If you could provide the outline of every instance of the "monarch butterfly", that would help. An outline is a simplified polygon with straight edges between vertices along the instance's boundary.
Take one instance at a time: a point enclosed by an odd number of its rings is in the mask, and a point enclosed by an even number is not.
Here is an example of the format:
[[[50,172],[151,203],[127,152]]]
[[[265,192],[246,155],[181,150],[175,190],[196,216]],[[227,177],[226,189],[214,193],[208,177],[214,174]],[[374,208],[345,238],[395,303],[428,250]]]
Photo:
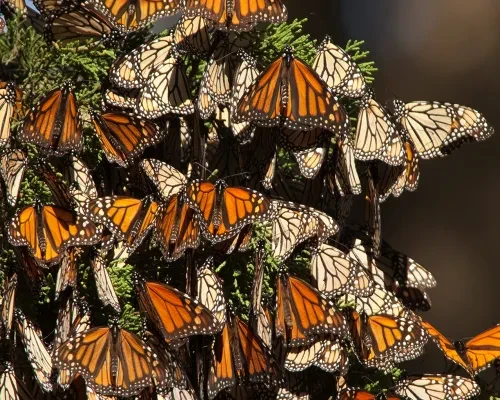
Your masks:
[[[321,369],[327,372],[333,373],[334,372],[338,372],[340,376],[345,376],[347,374],[349,367],[349,355],[347,349],[337,340],[326,340],[325,342],[326,346],[325,349],[318,359],[315,361],[315,365]]]
[[[197,272],[197,296],[200,302],[214,315],[215,319],[219,324],[221,330],[226,321],[226,303],[222,287],[222,282],[215,272],[210,269],[213,267],[213,259],[209,258]]]
[[[339,95],[354,98],[362,96],[366,91],[366,81],[359,67],[354,61],[348,53],[338,46],[332,43],[330,36],[327,35],[318,47],[315,58],[312,65],[313,68],[333,92]]]
[[[52,359],[40,337],[38,331],[19,309],[15,309],[15,315],[16,327],[25,350],[34,372],[36,380],[45,391],[50,391],[54,388],[51,379],[52,373]]]
[[[69,160],[65,167],[63,175],[65,182],[69,185],[69,189],[73,202],[76,202],[77,208],[79,211],[86,201],[97,198],[98,194],[97,188],[89,169],[82,160],[74,156],[70,156]]]
[[[22,380],[17,377],[14,369],[14,365],[8,361],[4,361],[0,367],[0,398],[7,400],[30,400],[33,398],[31,393]]]
[[[241,187],[228,187],[223,180],[219,180],[214,184],[207,181],[194,180],[186,187],[186,200],[189,206],[193,208],[199,215],[199,221],[207,238],[213,242],[221,241],[233,236],[246,225],[259,221],[264,221],[272,217],[274,213],[270,200],[260,193],[250,189]]]
[[[119,38],[125,37],[125,32],[119,27],[113,24],[108,17],[104,15],[89,3],[82,5],[72,1],[68,4],[57,1],[47,0],[39,0],[35,5],[45,19],[44,34],[48,42],[59,41],[63,43],[67,43],[75,40],[80,42],[84,42],[90,39],[95,39],[100,43],[109,43],[113,45],[117,43]]]
[[[37,205],[21,208],[11,220],[8,229],[8,238],[10,243],[15,246],[27,246],[30,252],[38,263],[50,265],[58,263],[64,254],[65,248],[76,246],[87,246],[97,243],[100,239],[100,230],[84,216],[76,214],[69,210],[61,207],[47,206],[40,207]]]
[[[379,257],[375,257],[372,250],[369,242],[358,237],[349,246],[351,256],[359,261],[367,270],[371,272],[373,279],[381,286],[395,293],[398,298],[401,299],[406,306],[412,309],[418,309],[426,311],[430,308],[430,300],[424,290],[435,287],[437,283],[433,275],[417,262],[406,255],[393,249],[387,242],[383,241],[381,247],[381,253]]]
[[[132,114],[121,112],[112,112],[99,115],[92,111],[92,121],[97,135],[108,160],[117,164],[125,168],[129,166],[132,161],[140,155],[146,147],[153,145],[159,142],[162,136],[160,129],[155,123],[138,118]]]
[[[10,136],[11,120],[15,110],[16,106],[16,88],[14,82],[6,82],[0,81],[0,146],[4,146],[8,143]]]
[[[453,399],[466,400],[480,395],[480,388],[477,383],[470,379],[459,376],[445,375],[423,374],[424,375],[410,376],[398,382],[395,389],[396,393],[401,395],[410,400],[426,400]]]
[[[84,6],[90,5],[95,8],[112,21],[112,24],[125,32],[131,32],[139,29],[165,15],[173,15],[179,11],[181,0],[165,0],[152,2],[144,0],[135,0],[124,2],[119,2],[111,0],[85,0]]]
[[[170,54],[155,70],[151,72],[149,78],[139,92],[136,104],[136,113],[144,118],[157,118],[167,114],[188,115],[194,113],[194,106],[191,99],[189,84],[181,60],[177,54]]]
[[[168,200],[173,196],[178,194],[184,190],[188,182],[185,176],[175,168],[161,161],[154,159],[145,159],[140,162],[141,167],[148,177],[155,185],[159,193],[164,200]]]
[[[153,384],[153,376],[162,373],[156,370],[160,367],[154,360],[158,357],[153,353],[148,345],[136,335],[118,327],[117,322],[112,322],[111,327],[97,327],[72,336],[58,347],[54,359],[54,364],[57,368],[69,370],[73,373],[79,373],[85,380],[87,386],[99,394],[125,397],[134,395]]]
[[[311,343],[321,334],[333,334],[339,336],[346,335],[347,327],[345,319],[332,303],[327,300],[320,292],[304,281],[294,277],[282,275],[278,278],[277,287],[277,313],[275,323],[276,336],[283,338],[285,344],[292,347],[297,346],[302,346]]]
[[[26,155],[20,150],[11,150],[2,155],[0,159],[0,173],[3,179],[7,194],[7,200],[11,206],[15,206],[18,197],[27,163]]]
[[[374,290],[374,284],[369,274],[359,262],[354,258],[345,254],[338,249],[325,243],[324,243],[313,251],[310,265],[311,273],[318,289],[327,296],[336,296],[346,293],[350,293],[356,296],[366,297],[372,294]]]
[[[340,370],[346,370],[348,366],[348,357],[341,348],[339,342],[332,338],[318,337],[313,343],[302,346],[287,348],[286,353],[284,367],[291,372],[296,372],[303,371],[312,366],[317,366],[330,372],[334,372]]]
[[[427,331],[434,341],[443,352],[447,358],[464,368],[471,376],[475,376],[481,371],[488,367],[491,363],[500,357],[500,325],[496,325],[477,335],[466,342],[457,341],[459,342],[452,343],[428,322],[422,320],[422,325]]]
[[[279,260],[285,260],[292,252],[297,245],[306,240],[312,237],[316,237],[318,244],[323,243],[328,237],[337,233],[340,228],[333,219],[321,211],[290,202],[285,202],[277,200],[272,200],[272,208],[277,210],[277,217],[272,220],[272,235],[271,250],[273,253],[273,257]]]
[[[257,78],[259,74],[259,70],[257,68],[257,60],[241,49],[239,49],[237,55],[240,60],[240,62],[234,74],[232,90],[232,100],[230,106],[230,114],[232,119],[236,113],[236,109],[238,102],[243,96],[245,92]],[[240,143],[245,143],[252,140],[256,127],[252,122],[246,121],[242,121],[244,122],[231,124],[233,135],[237,138]],[[272,135],[265,135],[270,137]]]
[[[366,93],[361,100],[355,139],[354,140],[354,153],[356,158],[364,161],[378,159],[390,165],[401,165],[404,161],[404,157],[403,144],[389,112],[379,103],[374,99],[374,91],[370,88]]]
[[[88,218],[96,223],[103,224],[111,231],[119,241],[124,241],[124,246],[130,254],[139,246],[152,228],[159,209],[159,205],[149,197],[143,199],[139,199],[123,196],[108,196],[87,201],[84,206],[84,211]]]
[[[236,316],[233,320],[226,323],[221,333],[216,337],[211,357],[207,381],[207,390],[209,399],[213,399],[221,390],[234,386],[238,381],[240,385],[262,383],[268,386],[276,385],[280,372],[280,368],[268,349],[257,335],[251,330],[249,326]]]
[[[82,129],[78,106],[72,84],[68,83],[59,88],[49,92],[45,97],[41,99],[37,105],[30,110],[24,121],[23,128],[19,136],[19,139],[26,142],[33,143],[45,150],[50,154],[61,155],[68,152],[79,152],[82,148]]]
[[[244,31],[250,31],[258,22],[267,22],[276,23],[285,21],[287,18],[287,11],[281,0],[267,0],[261,1],[247,0],[234,2],[226,0],[218,0],[210,2],[205,1],[201,2],[193,0],[187,0],[184,5],[184,14],[190,17],[200,16],[209,20],[213,23],[215,28],[219,30]]]
[[[191,54],[197,54],[202,55],[208,53],[211,45],[210,40],[210,35],[211,25],[209,21],[199,16],[190,17],[185,15],[183,15],[176,24],[174,34],[174,39],[176,46],[176,50],[185,51]]]
[[[380,255],[381,237],[381,220],[380,199],[374,177],[371,170],[367,170],[367,183],[365,199],[365,219],[367,228],[367,232],[371,239],[372,243],[372,249],[373,253],[376,257]]]
[[[15,297],[17,285],[17,276],[18,275],[14,274],[10,277],[5,277],[4,284],[4,288],[0,298],[1,315],[0,326],[0,338],[9,339],[12,328],[12,324],[14,309]]]
[[[68,288],[77,288],[77,274],[76,257],[77,257],[75,248],[70,248],[66,249],[61,261],[60,266],[58,270],[56,281],[55,294],[55,299],[58,300],[59,296]]]
[[[263,243],[259,243],[257,248],[255,251],[255,260],[254,279],[251,292],[251,306],[248,324],[263,342],[267,347],[272,348],[272,320],[268,309],[265,309],[262,305],[262,290],[264,274],[264,261],[265,255]]]
[[[131,52],[117,59],[113,64],[109,71],[109,78],[111,83],[116,86],[125,89],[141,88],[145,85],[152,72],[162,65],[165,60],[170,56],[173,46],[173,38],[170,34],[169,36],[161,37],[144,44]]]
[[[409,191],[416,191],[420,174],[419,162],[414,145],[410,140],[404,140],[405,158],[405,163],[400,166],[391,166],[382,163],[379,166],[379,173],[378,190],[381,203],[386,200],[391,194],[395,197],[399,197],[405,189]]]
[[[494,130],[480,113],[474,109],[456,104],[419,101],[411,102],[406,104],[399,100],[394,100],[395,118],[408,133],[409,138],[415,147],[416,154],[421,158],[426,159],[444,156],[461,146],[464,142],[485,140],[493,134]]]
[[[217,105],[225,106],[231,104],[233,84],[233,79],[240,60],[237,53],[238,47],[234,44],[224,37],[218,44],[212,54],[204,72],[200,86],[200,94],[198,100],[198,108],[201,118],[208,119],[215,110]]]
[[[327,176],[327,180],[332,193],[338,192],[340,196],[353,195],[358,195],[362,192],[361,184],[356,165],[354,151],[352,144],[348,138],[344,137],[345,138],[338,138],[331,159],[328,161],[327,168],[329,172]]]
[[[158,366],[156,369],[157,374],[153,375],[153,379],[155,384],[158,399],[164,399],[161,396],[173,387],[186,388],[190,387],[190,382],[176,355],[172,352],[172,348],[167,346],[165,342],[160,339],[150,331],[146,330],[144,333],[143,338],[147,345],[150,346],[153,352],[157,356],[156,363]],[[156,399],[156,397],[143,395],[140,399]],[[144,394],[151,393],[151,389],[143,392]]]
[[[121,312],[121,308],[112,282],[106,268],[106,264],[104,259],[100,254],[96,252],[96,253],[91,261],[91,265],[96,283],[97,292],[100,300],[105,306],[108,305],[112,307],[117,313]]]
[[[404,311],[398,316],[383,314],[372,315],[360,314],[353,310],[349,316],[351,335],[358,357],[362,363],[369,367],[374,367],[386,371],[390,370],[397,363],[416,358],[421,354],[428,339],[427,333],[420,324],[420,320],[410,311]]]
[[[342,106],[328,89],[317,73],[299,59],[294,57],[292,47],[286,47],[282,55],[263,71],[238,103],[235,122],[241,122],[238,120],[253,120],[256,124],[264,126],[283,126],[294,129],[310,129],[318,126],[336,132],[347,130],[348,122],[346,113]]]
[[[61,304],[57,318],[54,342],[52,353],[55,356],[58,347],[72,335],[80,333],[90,329],[90,314],[88,304],[75,297],[75,291],[66,291],[65,298]],[[78,374],[68,369],[60,369],[57,380],[58,386],[67,387],[72,383],[72,388],[78,384]]]
[[[65,291],[64,296],[59,309],[55,331],[54,346],[54,352],[61,344],[67,340],[72,333],[79,333],[88,330],[90,327],[90,313],[89,306],[82,300],[77,297],[77,291]]]
[[[160,245],[165,260],[169,261],[173,261],[181,257],[184,252],[187,248],[197,248],[200,243],[201,235],[199,227],[199,223],[194,211],[188,206],[180,196],[174,194],[166,205],[162,205],[158,213],[155,225],[155,236],[156,240]]]
[[[327,143],[320,145],[318,142],[318,147],[313,148],[299,151],[293,153],[296,159],[300,172],[304,177],[308,179],[312,179],[317,176],[322,166],[326,156],[328,150],[326,144]]]
[[[172,287],[158,282],[147,282],[135,275],[134,282],[139,298],[139,303],[142,311],[146,313],[149,318],[166,339],[173,340],[194,335],[207,335],[217,333],[220,329],[219,323],[211,312],[202,304],[196,300]]]
[[[102,95],[102,109],[107,112],[116,111],[129,111],[135,109],[136,98],[132,97],[128,94],[112,89],[106,89]]]

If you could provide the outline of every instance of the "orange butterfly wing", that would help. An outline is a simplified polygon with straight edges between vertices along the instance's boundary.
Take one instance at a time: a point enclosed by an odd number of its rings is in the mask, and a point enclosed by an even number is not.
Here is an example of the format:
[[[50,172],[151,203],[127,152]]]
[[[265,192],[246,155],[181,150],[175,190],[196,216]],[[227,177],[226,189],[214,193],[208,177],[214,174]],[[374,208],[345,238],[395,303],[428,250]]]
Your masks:
[[[44,206],[42,212],[43,230],[46,244],[45,255],[45,262],[50,263],[57,262],[63,255],[63,250],[69,246],[88,245],[96,243],[100,240],[96,226],[94,224],[82,217],[75,216],[73,212],[59,207],[49,206]]]
[[[146,147],[150,146],[157,143],[161,139],[162,135],[159,128],[155,123],[144,120],[125,112],[111,112],[100,115],[93,113],[92,116],[93,123],[98,137],[109,161],[114,162],[123,167],[128,167],[130,163],[142,153]]]
[[[233,12],[231,20],[231,25],[235,27],[241,26],[241,29],[249,29],[257,23],[266,21],[267,22],[276,23],[285,21],[287,18],[287,11],[281,0],[234,0],[233,7]]]
[[[254,83],[250,87],[240,100],[237,107],[237,115],[242,119],[249,120],[254,118],[259,120],[265,124],[266,120],[270,127],[279,124],[281,113],[281,105],[282,101],[281,92],[281,78],[283,66],[283,57],[276,60],[264,70]]]
[[[226,230],[231,232],[240,229],[247,224],[266,219],[271,214],[271,204],[268,198],[256,191],[250,189],[239,187],[228,187],[224,190],[221,211],[222,222]]]
[[[463,359],[457,351],[453,343],[450,341],[443,335],[433,326],[427,321],[422,321],[421,323],[424,328],[429,334],[433,340],[443,352],[447,358],[461,366],[466,370],[470,372],[471,371],[469,366]]]
[[[179,258],[183,253],[186,248],[194,248],[198,247],[200,240],[199,225],[195,215],[194,211],[185,204],[181,203],[178,196],[173,196],[169,201],[166,207],[164,207],[156,223],[156,237],[161,246],[164,257],[168,261],[173,261]]]
[[[318,334],[325,333],[330,333],[342,335],[346,332],[347,326],[342,314],[335,309],[334,305],[325,298],[316,290],[306,282],[291,276],[287,279],[283,276],[278,279],[278,287],[277,291],[278,301],[278,307],[276,323],[276,334],[279,336],[284,336],[287,342],[291,346],[301,346],[313,341]]]
[[[465,343],[466,354],[472,369],[476,374],[487,366],[496,359],[500,357],[500,325],[497,325],[481,333]]]
[[[239,376],[247,376],[250,382],[258,382],[265,381],[269,382],[276,381],[280,373],[280,369],[270,352],[259,337],[249,328],[247,324],[238,317],[235,318],[236,329],[240,346],[240,350],[245,366],[245,370],[238,370]]]
[[[17,212],[19,213],[12,219],[8,229],[10,243],[16,246],[28,246],[31,254],[38,260],[42,260],[43,258],[42,250],[38,234],[38,220],[36,211],[34,207],[29,206]]]
[[[214,317],[207,308],[200,303],[181,292],[169,286],[156,282],[146,282],[138,285],[139,298],[141,307],[153,321],[166,339],[172,340],[198,334],[214,334],[217,330],[218,324]]]
[[[347,126],[347,114],[343,108],[333,95],[327,88],[325,83],[320,79],[317,73],[299,59],[295,58],[291,62],[289,71],[288,88],[289,98],[284,116],[291,122],[301,125],[309,125],[316,126],[320,123],[333,130],[345,129]]]
[[[207,228],[212,221],[216,205],[216,186],[208,181],[194,181],[187,187],[186,192],[188,204],[196,210],[201,213],[202,222]]]
[[[21,140],[36,144],[50,152],[60,155],[70,151],[80,151],[82,147],[82,128],[76,98],[70,86],[64,86],[63,88],[52,91],[45,97],[40,102],[37,106],[30,111],[26,118],[20,137]]]
[[[209,399],[213,399],[219,392],[225,388],[232,387],[235,383],[236,380],[232,357],[230,328],[228,324],[226,323],[221,333],[216,336],[213,350],[212,361],[208,376],[207,389]]]

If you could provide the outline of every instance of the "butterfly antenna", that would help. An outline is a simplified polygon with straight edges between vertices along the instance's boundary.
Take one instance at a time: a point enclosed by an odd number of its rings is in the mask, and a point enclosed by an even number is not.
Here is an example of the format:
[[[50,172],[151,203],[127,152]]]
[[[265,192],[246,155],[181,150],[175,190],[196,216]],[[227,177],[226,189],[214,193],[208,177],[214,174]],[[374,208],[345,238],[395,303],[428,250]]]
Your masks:
[[[232,56],[230,55],[237,54],[239,50],[240,49],[236,50],[235,50],[217,59],[213,59],[213,61],[218,62],[226,58]]]
[[[208,180],[212,177],[217,175],[218,171],[217,169],[213,171],[212,171],[199,163],[199,162],[194,161],[193,163],[194,165],[198,165],[200,167],[205,171],[209,173],[208,179],[207,177],[206,180]]]
[[[226,180],[227,180],[234,177],[241,176],[245,176],[247,180],[251,177],[249,172],[244,172],[240,173],[234,174],[228,176],[223,179]]]

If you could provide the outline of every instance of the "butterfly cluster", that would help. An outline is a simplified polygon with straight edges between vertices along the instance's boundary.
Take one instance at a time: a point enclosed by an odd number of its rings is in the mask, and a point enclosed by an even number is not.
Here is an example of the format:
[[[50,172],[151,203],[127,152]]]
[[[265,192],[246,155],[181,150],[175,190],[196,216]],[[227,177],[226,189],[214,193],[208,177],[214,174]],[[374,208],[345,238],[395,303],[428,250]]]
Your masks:
[[[418,314],[432,307],[428,293],[437,283],[431,272],[381,239],[381,202],[417,188],[420,160],[446,156],[466,142],[481,141],[493,135],[493,129],[478,111],[462,105],[427,101],[395,102],[391,111],[380,103],[353,57],[327,37],[319,44],[311,64],[299,58],[291,46],[285,46],[278,58],[262,66],[245,34],[261,22],[285,22],[288,13],[280,0],[178,0],[118,2],[114,0],[35,0],[47,42],[93,40],[112,47],[162,16],[183,13],[171,31],[120,54],[111,67],[103,89],[101,109],[81,109],[76,84],[69,81],[47,93],[29,110],[25,110],[22,90],[13,82],[0,82],[0,168],[6,236],[29,283],[34,283],[52,269],[58,270],[54,293],[59,309],[50,342],[16,300],[17,271],[6,271],[0,303],[0,398],[13,399],[182,399],[249,398],[310,399],[322,373],[334,384],[329,395],[341,399],[469,399],[481,393],[474,377],[500,358],[500,326],[493,327],[466,342],[452,342]],[[366,392],[349,375],[352,370],[390,373],[399,363],[420,357],[429,339],[467,375],[427,374],[394,378],[390,389],[382,393]],[[124,305],[109,274],[109,266],[117,263],[134,265],[131,280],[133,303],[145,323],[140,333],[123,328],[119,321]],[[223,263],[228,270],[238,253],[246,253],[251,278],[244,312],[236,313],[220,270]],[[26,169],[37,173],[49,188],[53,201],[17,207]],[[82,281],[83,265],[87,264],[102,311],[110,318],[107,325],[94,323],[101,318]],[[98,143],[102,158],[91,166],[86,161],[86,140]],[[352,202],[364,193],[365,224],[356,224]],[[185,283],[183,289],[164,278],[181,264]],[[204,67],[201,79],[188,72],[188,60]],[[175,268],[154,266],[155,252]],[[25,12],[25,3],[9,1],[6,6]],[[265,278],[272,281],[272,299],[263,290]],[[26,360],[32,369],[20,368],[19,359]],[[93,138],[86,137],[85,129],[92,127]]]

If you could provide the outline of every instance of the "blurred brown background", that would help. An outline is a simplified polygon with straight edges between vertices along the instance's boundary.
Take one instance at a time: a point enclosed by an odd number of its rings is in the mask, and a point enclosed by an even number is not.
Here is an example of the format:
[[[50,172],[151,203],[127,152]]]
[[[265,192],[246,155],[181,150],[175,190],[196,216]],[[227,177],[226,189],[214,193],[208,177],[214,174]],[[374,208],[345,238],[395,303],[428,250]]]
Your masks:
[[[337,44],[344,45],[347,39],[364,39],[378,68],[375,86],[379,101],[384,102],[396,96],[405,101],[432,100],[460,103],[480,110],[498,132],[488,141],[466,145],[447,158],[421,162],[421,178],[417,192],[404,194],[398,199],[391,199],[382,205],[383,237],[397,249],[407,253],[433,272],[438,282],[438,287],[430,291],[433,309],[424,316],[451,338],[458,340],[472,336],[500,321],[499,213],[500,181],[497,177],[500,166],[500,115],[498,111],[500,91],[500,0],[403,0],[313,0],[307,1],[287,0],[291,18],[308,15],[308,30],[319,40],[328,32]],[[430,349],[429,357],[412,365],[417,369],[437,372],[443,369],[445,361]]]

